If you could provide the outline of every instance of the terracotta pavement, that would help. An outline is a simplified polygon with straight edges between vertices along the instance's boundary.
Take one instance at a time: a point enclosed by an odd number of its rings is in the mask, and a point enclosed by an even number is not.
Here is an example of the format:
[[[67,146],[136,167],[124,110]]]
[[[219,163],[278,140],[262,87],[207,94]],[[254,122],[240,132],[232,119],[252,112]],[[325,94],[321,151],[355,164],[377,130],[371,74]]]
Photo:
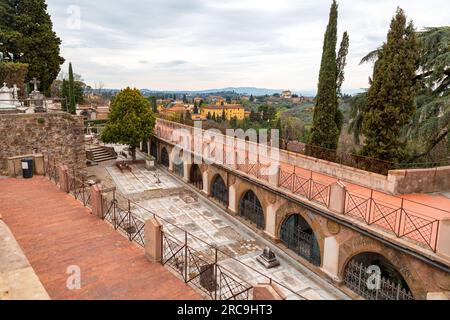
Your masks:
[[[125,238],[103,221],[91,215],[89,210],[71,196],[62,192],[44,177],[35,177],[29,180],[17,179],[0,179],[0,213],[3,217],[4,222],[8,225],[45,288],[52,299],[165,299],[172,300],[201,298],[198,294],[158,263],[152,263],[146,260],[143,250]],[[69,275],[66,269],[71,266],[79,266],[81,273],[81,290],[69,290],[66,285]]]

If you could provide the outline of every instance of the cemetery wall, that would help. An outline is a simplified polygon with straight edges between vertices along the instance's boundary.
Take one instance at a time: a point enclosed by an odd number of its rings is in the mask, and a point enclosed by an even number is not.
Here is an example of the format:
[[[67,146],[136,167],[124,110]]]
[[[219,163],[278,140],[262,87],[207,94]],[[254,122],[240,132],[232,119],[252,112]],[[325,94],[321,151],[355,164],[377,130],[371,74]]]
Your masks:
[[[42,153],[46,159],[49,154],[51,159],[55,158],[57,162],[63,163],[78,170],[83,170],[86,166],[86,158],[84,142],[83,117],[73,116],[66,113],[59,112],[57,113],[17,114],[6,114],[0,115],[0,171],[5,171],[7,167],[7,158],[12,157],[36,153]]]

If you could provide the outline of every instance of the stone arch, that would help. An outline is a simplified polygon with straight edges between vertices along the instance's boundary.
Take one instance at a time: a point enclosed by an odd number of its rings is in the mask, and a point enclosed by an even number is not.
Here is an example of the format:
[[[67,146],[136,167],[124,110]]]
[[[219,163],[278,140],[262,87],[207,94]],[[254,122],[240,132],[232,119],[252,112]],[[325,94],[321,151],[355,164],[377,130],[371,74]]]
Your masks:
[[[324,228],[319,218],[316,214],[310,212],[306,209],[302,207],[291,202],[287,202],[277,209],[276,214],[276,221],[275,223],[276,235],[278,239],[281,239],[281,232],[283,223],[293,215],[299,215],[309,226],[312,230],[318,245],[320,253],[320,262],[323,263],[324,245],[324,240],[326,236]]]
[[[224,205],[228,206],[229,199],[229,195],[226,181],[222,176],[220,173],[216,173],[211,180],[210,188],[212,197]]]
[[[409,285],[401,273],[387,257],[381,252],[364,251],[351,256],[344,265],[343,271],[344,273],[344,284],[349,289],[368,300],[407,300],[414,299]],[[381,271],[381,275],[382,279],[379,290],[369,289],[367,283],[371,274],[375,274],[376,270]],[[371,266],[376,269],[365,271]],[[371,282],[375,285],[377,282]]]
[[[170,166],[170,156],[168,151],[166,147],[164,146],[162,147],[161,148],[161,164],[167,168],[171,167]]]
[[[182,149],[179,154],[174,154],[173,157],[172,162],[173,160],[173,172],[177,175],[182,178],[184,177],[184,170],[185,164],[184,153]]]
[[[258,229],[265,230],[266,222],[266,217],[264,208],[256,193],[251,190],[247,190],[241,197],[239,201],[239,210],[238,214],[248,220],[252,222],[256,225]]]
[[[297,213],[294,213],[287,216],[282,223],[280,229],[279,238],[287,247],[306,260],[316,266],[321,266],[322,258],[321,259],[322,254],[320,248],[317,238],[312,228],[303,216]]]
[[[200,190],[203,190],[203,175],[199,165],[197,164],[193,164],[190,168],[190,172],[189,179],[190,183]]]
[[[421,277],[410,264],[405,254],[399,252],[391,248],[385,246],[374,240],[360,235],[358,235],[342,243],[339,254],[339,260],[338,275],[339,279],[345,280],[345,273],[347,265],[352,259],[354,257],[362,253],[369,252],[378,254],[384,257],[400,274],[408,286],[415,299],[425,299],[427,294],[426,289],[427,285],[423,282]]]

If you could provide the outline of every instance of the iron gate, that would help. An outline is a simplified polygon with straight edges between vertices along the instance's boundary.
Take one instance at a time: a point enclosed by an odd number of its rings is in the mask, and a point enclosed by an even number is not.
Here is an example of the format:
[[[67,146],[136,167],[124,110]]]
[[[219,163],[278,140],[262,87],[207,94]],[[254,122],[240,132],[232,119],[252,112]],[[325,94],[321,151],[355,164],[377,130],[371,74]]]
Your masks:
[[[203,181],[202,174],[198,165],[196,164],[194,164],[191,169],[190,179],[191,183],[192,184],[197,188],[201,190],[203,190]]]
[[[240,212],[239,210],[240,215],[254,223],[255,223],[258,229],[265,229],[265,224],[264,213],[261,204],[256,196],[252,191],[248,191],[242,199],[240,205]]]
[[[313,232],[308,223],[298,214],[294,214],[287,218],[284,222],[281,228],[281,233],[280,237],[283,243],[290,249],[316,266],[320,266],[321,264],[320,248]]]
[[[383,277],[379,280],[379,284],[378,289],[371,289],[369,285],[373,280],[368,278],[372,276],[373,272],[369,271],[367,266],[355,260],[351,260],[346,267],[345,276],[345,285],[350,289],[362,297],[368,300],[415,300],[408,288],[406,288],[401,284],[397,283],[391,279]]]
[[[151,143],[150,150],[150,154],[156,159],[158,158],[158,154],[157,147],[156,143],[152,142]]]
[[[169,156],[167,151],[166,148],[162,148],[161,153],[161,164],[166,167],[168,168],[169,166],[170,161],[169,160]]]
[[[225,205],[228,206],[228,190],[221,176],[217,175],[213,183],[212,188],[212,196],[220,202]]]

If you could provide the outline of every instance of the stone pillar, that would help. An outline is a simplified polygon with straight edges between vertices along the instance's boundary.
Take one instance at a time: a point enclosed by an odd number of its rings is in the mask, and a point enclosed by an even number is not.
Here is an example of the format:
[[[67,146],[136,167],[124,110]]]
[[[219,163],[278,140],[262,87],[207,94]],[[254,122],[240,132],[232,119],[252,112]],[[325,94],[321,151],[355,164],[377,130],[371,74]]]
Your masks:
[[[152,262],[160,262],[162,258],[163,253],[162,252],[162,240],[163,242],[162,233],[163,228],[157,219],[153,218],[146,221],[145,226],[145,254],[148,260]]]
[[[97,184],[92,186],[91,187],[90,191],[91,195],[91,200],[92,214],[96,216],[101,219],[103,219],[103,211],[104,213],[103,207],[103,203],[102,188],[101,184]]]
[[[236,187],[233,185],[229,187],[229,210],[236,214],[237,214],[239,209],[238,208],[239,204],[238,203],[238,199],[236,199]]]
[[[447,259],[450,259],[450,219],[445,219],[447,220],[442,220],[440,221],[439,230],[437,236],[437,243],[436,252],[438,255],[443,257]]]
[[[273,284],[259,284],[253,287],[253,300],[260,301],[264,301],[264,300],[268,301],[273,300],[285,300],[286,298],[277,287]]]
[[[150,155],[151,155],[151,142],[149,139],[147,142],[147,154]]]
[[[273,164],[268,168],[269,172],[269,184],[271,184],[273,186],[278,187],[279,177],[279,173],[280,169],[279,165],[275,165]],[[276,172],[273,172],[274,171]]]
[[[190,173],[191,165],[185,161],[184,160],[183,167],[183,175],[184,173],[183,180],[184,182],[189,183],[190,177]]]
[[[272,205],[267,206],[266,211],[266,218],[265,216],[266,221],[265,226],[266,224],[265,233],[271,238],[275,241],[277,240],[276,227],[276,211],[274,207],[274,205],[270,204]]]
[[[339,248],[340,246],[337,240],[334,236],[324,238],[324,246],[323,263],[322,270],[335,281],[340,281],[338,276],[339,272]]]
[[[209,182],[209,174],[207,170],[204,170],[206,171],[202,174],[203,184],[203,188],[202,192],[206,195],[209,196],[211,191],[210,189]]]
[[[34,155],[34,164],[35,174],[40,175],[44,175],[45,173],[44,162],[44,158],[42,154],[38,154]]]
[[[56,169],[58,170],[59,178],[59,184],[60,190],[67,193],[70,191],[69,188],[68,168],[66,165],[65,165],[61,165]]]
[[[345,209],[346,189],[345,185],[340,181],[337,182],[330,186],[330,202],[329,209],[334,212],[340,214],[344,214]]]

